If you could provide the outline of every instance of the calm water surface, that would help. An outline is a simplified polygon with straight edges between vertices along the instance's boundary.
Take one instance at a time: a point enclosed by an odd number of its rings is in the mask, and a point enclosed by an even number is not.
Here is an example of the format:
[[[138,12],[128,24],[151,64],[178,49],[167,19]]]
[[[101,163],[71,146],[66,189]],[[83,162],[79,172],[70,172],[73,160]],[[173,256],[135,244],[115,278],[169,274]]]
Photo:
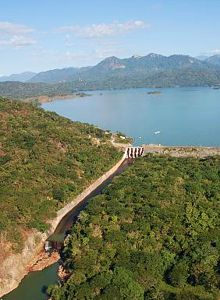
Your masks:
[[[209,88],[170,88],[166,89],[160,89],[161,95],[150,95],[146,93],[153,89],[134,89],[122,90],[89,92],[93,96],[76,99],[62,100],[44,104],[43,107],[48,110],[53,111],[70,119],[94,124],[104,129],[109,129],[113,131],[120,131],[134,138],[134,144],[151,143],[160,143],[166,145],[191,145],[220,146],[220,90],[216,90]],[[155,134],[156,131],[160,131],[160,134]]]
[[[47,268],[42,271],[36,272],[32,272],[25,277],[22,281],[18,288],[13,291],[4,297],[3,296],[3,300],[46,300],[47,298],[45,292],[47,287],[51,284],[53,284],[57,282],[57,274],[56,274],[58,266],[58,263],[56,263],[51,266]]]

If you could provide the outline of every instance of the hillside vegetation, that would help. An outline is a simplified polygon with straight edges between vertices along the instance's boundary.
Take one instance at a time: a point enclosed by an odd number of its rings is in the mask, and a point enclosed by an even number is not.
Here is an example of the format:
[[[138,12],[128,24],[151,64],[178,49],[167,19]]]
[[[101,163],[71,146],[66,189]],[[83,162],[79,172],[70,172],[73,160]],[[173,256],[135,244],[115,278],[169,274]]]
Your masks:
[[[14,248],[22,247],[22,238],[29,229],[35,228],[43,232],[48,228],[47,221],[54,216],[56,211],[82,191],[87,186],[111,167],[121,156],[109,142],[110,134],[106,135],[105,132],[93,126],[72,121],[28,104],[0,99],[0,242],[7,240],[11,242]]]
[[[62,95],[71,94],[75,92],[75,88],[74,87],[71,83],[65,84],[57,84],[35,83],[31,83],[15,82],[9,81],[7,82],[0,82],[0,96],[18,100],[28,98],[36,97],[36,100],[38,100],[38,97],[43,95],[51,97],[56,96]]]
[[[220,295],[220,217],[220,157],[214,157],[201,160],[192,158],[172,158],[148,156],[135,161],[134,165],[112,182],[103,193],[90,201],[86,209],[81,213],[78,221],[73,227],[63,252],[64,266],[70,277],[62,286],[56,286],[49,288],[53,300],[92,299],[128,299],[132,300],[145,299],[170,300],[219,299]]]

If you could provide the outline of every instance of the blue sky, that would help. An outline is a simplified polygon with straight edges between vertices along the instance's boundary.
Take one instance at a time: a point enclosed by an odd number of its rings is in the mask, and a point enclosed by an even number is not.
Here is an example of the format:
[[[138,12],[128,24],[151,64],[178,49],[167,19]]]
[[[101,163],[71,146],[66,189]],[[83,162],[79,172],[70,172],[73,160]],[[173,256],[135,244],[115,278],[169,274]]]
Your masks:
[[[0,0],[0,75],[23,72],[27,70],[39,72],[38,71],[71,66],[82,66],[93,65],[108,56],[128,57],[134,54],[143,55],[153,52],[168,55],[176,53],[197,56],[203,54],[213,54],[220,53],[220,0],[116,0],[14,0]]]

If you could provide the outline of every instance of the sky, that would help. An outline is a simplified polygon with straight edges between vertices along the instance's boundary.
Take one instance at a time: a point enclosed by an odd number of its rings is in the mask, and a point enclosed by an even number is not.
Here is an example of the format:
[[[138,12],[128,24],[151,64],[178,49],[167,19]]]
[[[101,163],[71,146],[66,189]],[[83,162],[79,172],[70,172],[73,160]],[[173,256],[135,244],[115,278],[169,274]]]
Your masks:
[[[220,54],[220,0],[83,0],[0,0],[0,75],[6,75],[28,71],[38,72],[58,68],[94,65],[105,58],[111,56],[116,56],[122,58],[129,57],[133,55],[146,55],[150,53],[156,53],[165,55],[184,54],[195,56]]]

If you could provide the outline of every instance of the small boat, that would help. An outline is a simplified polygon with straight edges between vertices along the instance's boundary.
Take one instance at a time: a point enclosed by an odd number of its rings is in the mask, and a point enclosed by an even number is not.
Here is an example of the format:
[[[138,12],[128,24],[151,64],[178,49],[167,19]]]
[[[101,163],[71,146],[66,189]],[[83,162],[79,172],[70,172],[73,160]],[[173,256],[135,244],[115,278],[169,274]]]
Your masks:
[[[159,91],[150,91],[146,93],[149,95],[160,95],[162,93]]]
[[[156,135],[162,133],[159,131],[155,131],[154,134]]]

